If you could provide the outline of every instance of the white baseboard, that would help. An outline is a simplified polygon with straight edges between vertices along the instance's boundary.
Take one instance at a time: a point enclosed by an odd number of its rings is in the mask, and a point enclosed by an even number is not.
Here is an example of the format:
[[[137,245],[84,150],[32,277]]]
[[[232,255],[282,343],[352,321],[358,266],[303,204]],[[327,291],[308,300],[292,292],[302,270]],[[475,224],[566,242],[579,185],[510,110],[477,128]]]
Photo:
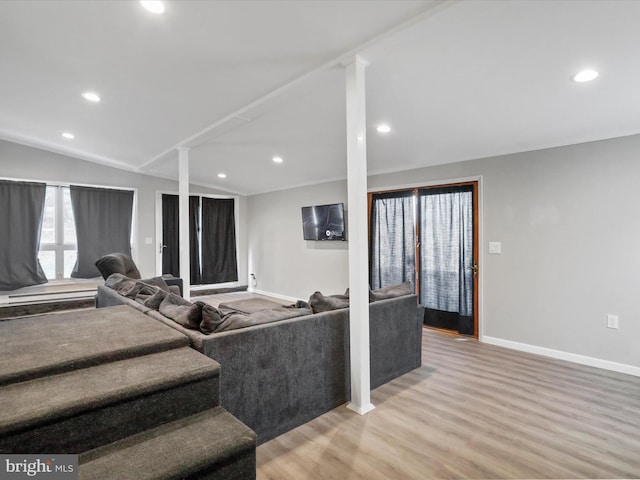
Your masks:
[[[360,415],[364,415],[369,412],[375,409],[374,405],[370,403],[367,404],[362,406],[354,404],[353,402],[349,402],[346,406],[346,408],[359,414]]]
[[[267,296],[284,300],[289,301],[293,303],[297,302],[297,300],[301,300],[299,298],[291,297],[271,292],[264,291],[250,287],[246,290],[248,291],[257,294]]]
[[[640,367],[605,360],[543,347],[511,341],[493,337],[483,336],[481,341],[485,343],[549,357],[576,363],[640,377]]]

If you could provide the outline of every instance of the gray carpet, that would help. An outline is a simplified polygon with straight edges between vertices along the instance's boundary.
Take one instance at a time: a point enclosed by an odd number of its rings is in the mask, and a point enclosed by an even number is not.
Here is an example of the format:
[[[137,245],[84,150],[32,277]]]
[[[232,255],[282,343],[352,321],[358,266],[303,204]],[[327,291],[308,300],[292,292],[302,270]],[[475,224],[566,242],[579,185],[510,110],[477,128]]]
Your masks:
[[[141,433],[118,442],[87,453],[80,457],[80,479],[85,480],[133,479],[140,480],[160,479],[205,478],[227,480],[255,478],[255,449],[256,437],[254,433],[222,408],[218,407]]]
[[[180,333],[127,306],[43,315],[0,321],[0,385],[3,385],[99,364],[104,361],[112,361],[188,345],[188,339]]]
[[[252,431],[220,407],[220,364],[191,348],[186,336],[128,306],[115,306],[101,309],[16,318],[0,323],[0,454],[50,452],[81,455],[80,479],[124,479],[255,480],[255,456],[256,436]]]

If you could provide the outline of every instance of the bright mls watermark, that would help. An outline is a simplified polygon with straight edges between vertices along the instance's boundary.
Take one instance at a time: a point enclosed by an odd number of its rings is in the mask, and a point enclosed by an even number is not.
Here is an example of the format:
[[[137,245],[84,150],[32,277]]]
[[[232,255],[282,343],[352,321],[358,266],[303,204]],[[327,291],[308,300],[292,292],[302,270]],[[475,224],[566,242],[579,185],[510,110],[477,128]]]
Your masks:
[[[70,480],[78,480],[78,455],[70,455],[66,454],[56,455],[51,454],[35,455],[30,454],[28,455],[13,454],[9,455],[0,455],[0,480],[27,479]]]

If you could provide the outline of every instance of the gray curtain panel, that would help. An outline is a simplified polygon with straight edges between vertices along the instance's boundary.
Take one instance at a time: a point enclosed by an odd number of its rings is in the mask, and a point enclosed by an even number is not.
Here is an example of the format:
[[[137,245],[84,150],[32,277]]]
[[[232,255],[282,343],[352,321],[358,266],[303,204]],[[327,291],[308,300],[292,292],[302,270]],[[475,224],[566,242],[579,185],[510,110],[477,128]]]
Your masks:
[[[209,284],[222,283],[238,280],[237,265],[234,208],[234,199],[218,199],[202,197],[202,284]]]
[[[424,190],[420,192],[419,212],[422,218],[420,236],[421,252],[420,287],[422,304],[427,308],[441,311],[458,313],[462,316],[471,316],[473,311],[473,198],[471,186]]]
[[[102,256],[111,253],[118,253],[131,254],[131,235],[132,221],[133,191],[71,186],[70,191],[71,201],[75,219],[78,250],[78,258],[71,274],[73,278],[92,278],[101,276],[95,265],[96,260]]]
[[[180,277],[179,218],[179,195],[162,194],[162,221],[163,241],[162,274],[171,274],[176,277]],[[201,285],[200,250],[200,196],[189,196],[189,233],[190,281],[191,285]]]
[[[162,274],[171,274],[176,277],[180,277],[179,240],[179,199],[178,195],[162,194],[162,242],[163,246],[162,255]]]
[[[38,254],[46,191],[46,183],[17,182],[0,180],[0,290],[14,290],[22,287],[46,283],[47,279],[38,260]]]
[[[189,196],[189,233],[190,263],[190,283],[193,285],[198,285],[202,284],[202,279],[200,263],[200,196]]]
[[[413,290],[415,287],[415,246],[414,195],[412,191],[396,192],[373,195],[370,226],[371,230],[370,245],[370,282],[372,290],[409,281]]]

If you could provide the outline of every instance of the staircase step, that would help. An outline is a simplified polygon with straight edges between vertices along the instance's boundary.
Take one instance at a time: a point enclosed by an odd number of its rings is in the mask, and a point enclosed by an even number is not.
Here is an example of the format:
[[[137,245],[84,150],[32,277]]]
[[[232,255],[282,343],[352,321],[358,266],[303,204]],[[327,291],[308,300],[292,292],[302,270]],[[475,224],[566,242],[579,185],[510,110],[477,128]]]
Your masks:
[[[0,321],[0,386],[87,367],[98,364],[181,347],[188,345],[188,337],[126,305],[112,307],[43,315]]]
[[[187,415],[193,414],[219,405],[219,382],[220,364],[188,347],[184,347],[127,359],[3,386],[0,398],[0,453],[80,453]]]
[[[243,480],[256,478],[256,434],[221,407],[217,407],[155,428],[94,450],[81,455],[79,461],[79,480],[111,480],[134,479],[138,480],[179,479],[196,479]]]

